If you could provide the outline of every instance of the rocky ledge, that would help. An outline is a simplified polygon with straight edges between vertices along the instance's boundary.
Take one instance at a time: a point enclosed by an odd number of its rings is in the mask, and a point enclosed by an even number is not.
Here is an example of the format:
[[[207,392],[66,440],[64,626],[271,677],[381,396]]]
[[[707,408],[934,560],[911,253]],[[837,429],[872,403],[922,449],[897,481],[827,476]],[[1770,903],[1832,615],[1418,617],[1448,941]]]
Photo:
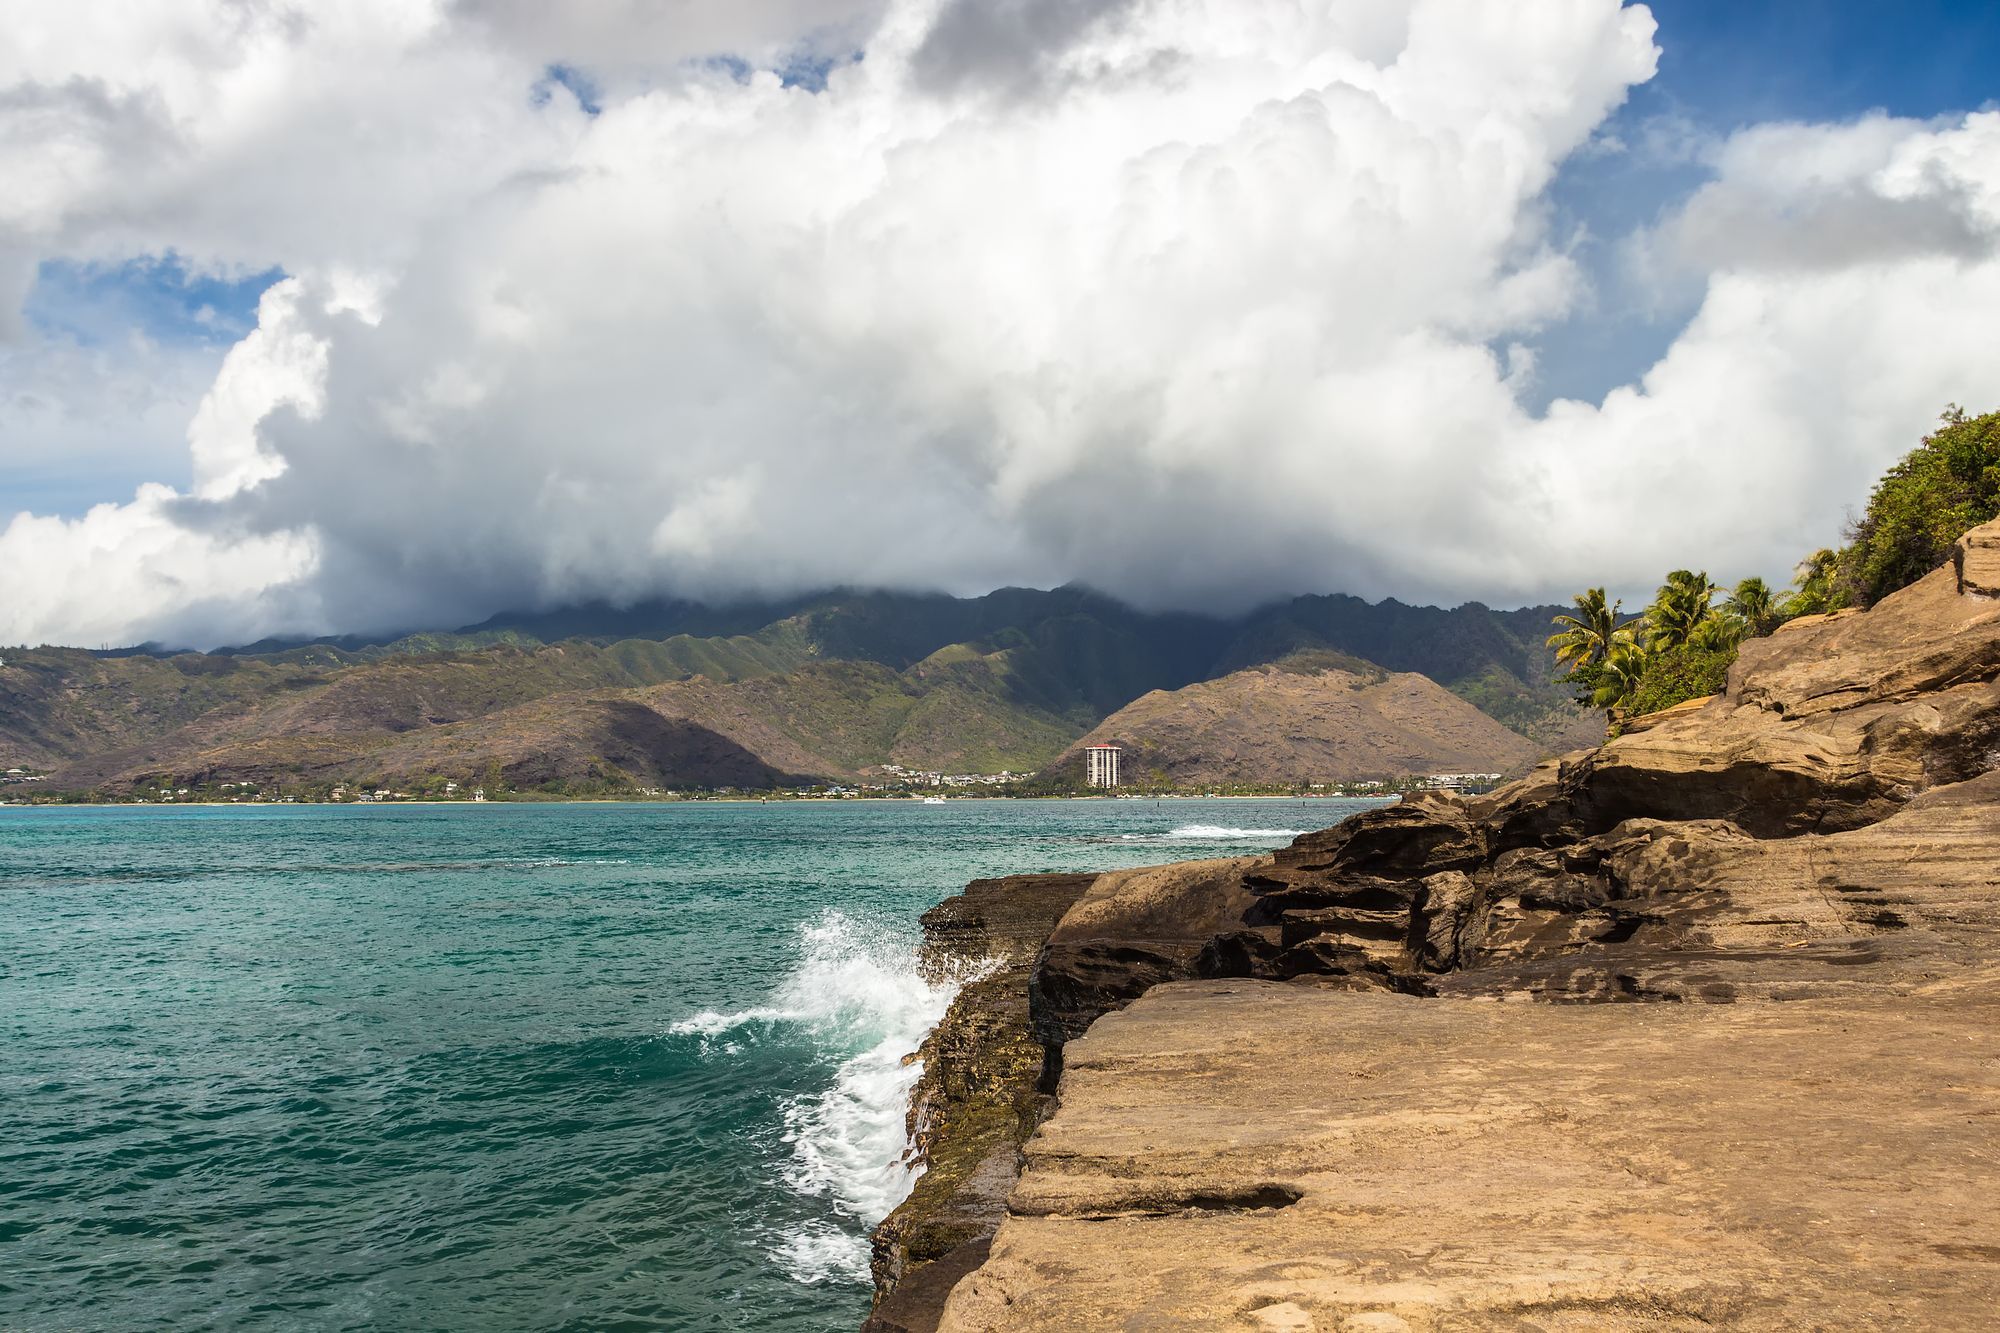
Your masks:
[[[1267,857],[1101,875],[1081,888],[1011,996],[1016,1065],[1059,1080],[1059,1109],[1029,1140],[999,1227],[924,1326],[960,1330],[1140,1327],[1287,1329],[1984,1327],[2000,1299],[2000,929],[2000,523],[1969,533],[1945,568],[1866,611],[1800,622],[1745,646],[1722,695],[1674,710],[1480,800],[1423,799],[1359,816]]]
[[[1722,1006],[1475,1004],[1384,993],[1331,995],[1291,983],[1206,981],[1161,986],[1071,1044],[1060,1110],[1038,1133],[986,1263],[956,1285],[940,1323],[948,1330],[1595,1330],[1987,1328],[2000,1304],[2000,1228],[1994,1217],[2000,1091],[1993,991]]]
[[[872,1264],[877,1300],[867,1333],[893,1333],[934,1328],[951,1285],[984,1260],[1020,1167],[1020,1149],[1052,1102],[1041,1089],[1045,1049],[1031,1031],[1028,996],[1032,963],[1056,923],[1097,878],[1089,874],[1048,874],[980,880],[924,914],[921,964],[934,980],[970,976],[918,1053],[924,1064],[909,1109],[909,1133],[915,1159],[924,1169],[911,1194],[875,1231]]]

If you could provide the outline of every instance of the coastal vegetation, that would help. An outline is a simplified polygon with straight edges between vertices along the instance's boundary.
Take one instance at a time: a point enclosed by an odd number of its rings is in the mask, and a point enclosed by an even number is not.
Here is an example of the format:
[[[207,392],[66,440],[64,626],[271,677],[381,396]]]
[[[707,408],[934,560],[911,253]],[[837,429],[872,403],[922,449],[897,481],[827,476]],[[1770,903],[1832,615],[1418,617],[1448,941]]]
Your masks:
[[[1817,551],[1798,565],[1790,589],[1781,595],[1760,577],[1746,577],[1725,593],[1704,571],[1677,570],[1667,575],[1649,606],[1631,617],[1599,587],[1575,596],[1572,609],[1555,617],[1546,643],[1580,703],[1605,711],[1614,729],[1625,718],[1647,715],[1720,692],[1743,641],[1769,634],[1793,619],[1869,607],[1948,561],[1953,544],[1969,530],[2000,516],[2000,411],[1972,417],[1954,404],[1944,412],[1938,427],[1878,481],[1863,512],[1848,525],[1846,546]]]

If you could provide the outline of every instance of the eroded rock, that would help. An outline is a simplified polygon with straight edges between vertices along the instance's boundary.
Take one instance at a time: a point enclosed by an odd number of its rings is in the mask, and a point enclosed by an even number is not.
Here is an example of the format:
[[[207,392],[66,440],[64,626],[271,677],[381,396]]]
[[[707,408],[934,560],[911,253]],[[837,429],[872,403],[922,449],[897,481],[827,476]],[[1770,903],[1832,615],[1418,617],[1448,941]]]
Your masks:
[[[879,1304],[868,1326],[873,1333],[932,1328],[950,1286],[982,1260],[1017,1174],[1019,1149],[1047,1108],[1040,1091],[1044,1047],[1029,1025],[1028,994],[1030,965],[1054,926],[1097,877],[1089,874],[1017,876],[979,881],[924,914],[922,964],[936,979],[981,966],[984,974],[964,986],[918,1053],[925,1065],[908,1113],[912,1146],[924,1169],[911,1194],[874,1232],[872,1266]]]
[[[1034,1031],[1056,1057],[1051,1068],[1059,1068],[1059,1049],[1104,1013],[1125,1004],[1159,982],[1198,976],[1205,948],[1219,936],[1240,932],[1256,899],[1243,880],[1262,858],[1233,858],[1112,872],[1099,876],[1050,934],[1029,983]]]
[[[1104,876],[1058,926],[1034,971],[1035,1033],[1050,1043],[1062,1109],[1037,1132],[988,1259],[955,1284],[940,1326],[956,1330],[1170,1327],[1299,1329],[1977,1327],[2000,1305],[2000,1170],[1990,1150],[2000,1111],[2000,534],[1993,523],[1963,539],[1950,565],[1864,612],[1813,618],[1746,645],[1723,693],[1647,719],[1607,745],[1543,764],[1522,780],[1477,801],[1432,796],[1360,815],[1267,857]]]

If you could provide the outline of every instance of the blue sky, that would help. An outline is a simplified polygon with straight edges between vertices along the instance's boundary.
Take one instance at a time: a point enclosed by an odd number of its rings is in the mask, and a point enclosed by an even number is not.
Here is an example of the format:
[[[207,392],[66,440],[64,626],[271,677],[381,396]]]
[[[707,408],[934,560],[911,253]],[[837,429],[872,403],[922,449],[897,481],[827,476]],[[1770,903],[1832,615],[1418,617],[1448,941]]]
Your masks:
[[[99,346],[138,334],[156,340],[231,345],[255,327],[257,303],[263,291],[283,276],[278,269],[230,275],[203,274],[172,254],[109,265],[52,260],[41,264],[23,314],[42,337],[70,339],[84,346]]]
[[[1843,119],[1877,107],[1900,116],[1924,117],[1978,108],[2000,95],[2000,5],[1970,0],[1661,0],[1650,5],[1659,23],[1663,54],[1657,79],[1634,94],[1627,115],[1683,114],[1717,131],[1774,119]]]
[[[1660,0],[1652,5],[1661,55],[1656,78],[1636,89],[1600,135],[1625,142],[1628,152],[1581,154],[1566,165],[1552,191],[1559,237],[1588,231],[1579,255],[1591,274],[1598,299],[1593,307],[1537,339],[1538,374],[1527,399],[1538,410],[1556,396],[1595,401],[1611,388],[1634,381],[1658,359],[1693,312],[1695,292],[1682,304],[1654,310],[1624,289],[1617,267],[1616,241],[1653,222],[1707,178],[1698,144],[1752,124],[1784,120],[1843,121],[1876,111],[1920,119],[1981,108],[2000,95],[2000,5],[1938,0]],[[1648,140],[1675,143],[1688,155],[1663,154],[1645,149]]]

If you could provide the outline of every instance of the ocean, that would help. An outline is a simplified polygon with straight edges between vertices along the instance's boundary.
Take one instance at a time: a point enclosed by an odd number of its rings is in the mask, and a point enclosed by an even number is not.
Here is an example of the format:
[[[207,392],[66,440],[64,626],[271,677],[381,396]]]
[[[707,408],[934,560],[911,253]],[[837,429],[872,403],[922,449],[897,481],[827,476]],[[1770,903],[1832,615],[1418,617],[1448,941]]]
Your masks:
[[[952,994],[914,975],[918,914],[975,876],[1115,867],[1266,850],[1369,804],[1355,800],[1027,802],[0,808],[0,1329],[335,1330],[855,1329],[869,1306],[867,1231],[908,1189],[903,1132],[911,1053]]]

